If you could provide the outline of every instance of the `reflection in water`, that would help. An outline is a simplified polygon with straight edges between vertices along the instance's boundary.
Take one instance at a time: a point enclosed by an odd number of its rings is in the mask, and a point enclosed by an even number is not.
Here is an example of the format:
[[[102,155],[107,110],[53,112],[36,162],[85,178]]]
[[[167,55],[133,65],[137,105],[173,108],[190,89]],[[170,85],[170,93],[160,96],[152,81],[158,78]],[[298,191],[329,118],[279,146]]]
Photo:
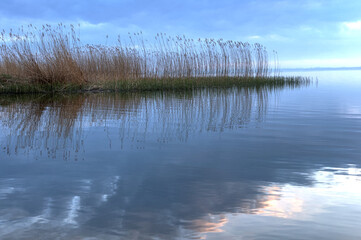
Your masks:
[[[179,141],[187,141],[190,135],[197,134],[208,131],[222,132],[226,129],[245,126],[252,121],[256,124],[262,121],[267,110],[268,95],[275,90],[264,88],[251,89],[245,88],[235,88],[233,89],[210,89],[184,93],[130,94],[125,95],[113,94],[99,94],[86,96],[82,95],[49,97],[45,96],[38,96],[28,101],[9,100],[5,99],[0,110],[2,115],[1,120],[2,129],[12,130],[2,141],[2,150],[8,154],[28,154],[37,150],[36,155],[57,158],[61,151],[64,159],[77,159],[84,150],[85,129],[93,127],[102,127],[107,134],[107,141],[109,148],[113,147],[109,131],[118,130],[118,140],[122,149],[126,143],[133,142],[144,143],[150,135],[155,134],[156,141],[164,143],[174,140]]]
[[[235,188],[223,192],[224,195],[212,196],[202,195],[202,187],[191,190],[193,197],[191,202],[181,198],[167,199],[175,196],[168,192],[159,203],[153,199],[149,198],[149,194],[156,196],[162,193],[152,193],[141,187],[128,191],[124,191],[125,186],[119,182],[113,193],[109,194],[107,199],[97,198],[97,186],[92,186],[90,190],[93,194],[84,194],[67,198],[44,198],[42,202],[33,203],[39,205],[39,209],[31,209],[35,206],[27,206],[3,209],[0,218],[1,223],[0,232],[2,237],[25,239],[32,234],[41,233],[48,238],[62,233],[64,238],[73,239],[77,236],[88,237],[92,236],[109,239],[113,236],[123,237],[127,239],[142,239],[155,238],[170,239],[180,237],[198,239],[203,239],[215,237],[215,239],[223,238],[227,232],[242,231],[234,236],[252,236],[252,230],[242,224],[228,227],[229,221],[237,222],[236,217],[244,218],[249,216],[252,223],[252,215],[289,219],[300,225],[299,229],[293,228],[296,234],[302,234],[302,228],[306,228],[312,222],[333,224],[328,222],[331,208],[344,205],[346,199],[352,199],[356,207],[361,200],[359,192],[361,185],[361,169],[352,167],[341,169],[342,174],[326,169],[316,171],[312,176],[316,183],[312,188],[301,186],[294,186],[287,184],[278,184],[261,187],[259,182],[250,182],[253,188],[259,186],[259,192],[250,193],[244,189]],[[14,206],[20,206],[24,199],[16,198],[14,192],[6,197],[2,196],[2,201],[7,200],[15,201]],[[361,208],[347,209],[337,217],[342,218],[351,212],[360,214]],[[231,209],[227,205],[232,198],[236,205]],[[267,227],[266,221],[258,221],[258,225]],[[330,185],[329,178],[336,179],[336,184]],[[350,232],[350,236],[356,236],[361,232]],[[238,190],[239,195],[231,197]],[[179,190],[184,195],[186,190]],[[332,239],[332,233],[327,236]],[[355,170],[359,174],[352,174]],[[317,230],[310,228],[311,232]],[[345,195],[340,195],[342,191]],[[221,205],[226,205],[225,209]],[[325,176],[328,180],[324,181]]]
[[[339,132],[327,131],[330,127],[318,119],[312,124],[304,124],[310,115],[297,115],[292,118],[292,112],[275,111],[275,100],[283,97],[277,89],[206,89],[187,93],[119,94],[99,94],[86,96],[40,97],[29,99],[2,99],[0,110],[0,131],[5,133],[0,138],[0,239],[27,239],[32,238],[55,239],[264,239],[297,239],[303,238],[332,239],[343,238],[354,239],[361,234],[352,218],[361,214],[360,202],[361,172],[360,166],[344,164],[358,161],[360,154],[358,131],[350,136],[342,136],[343,143],[331,151],[323,146],[334,145]],[[356,119],[328,116],[329,123],[339,126],[345,121],[351,123],[351,129],[360,129]],[[314,134],[315,130],[323,132],[322,136]],[[60,161],[67,160],[83,159],[85,161]],[[343,127],[346,132],[350,131],[348,127]]]
[[[347,201],[347,204],[358,203],[361,201],[361,197],[359,189],[361,189],[361,169],[351,165],[346,168],[330,168],[326,167],[314,173],[312,177],[315,183],[311,189],[303,186],[294,186],[287,184],[281,187],[270,187],[266,188],[267,194],[270,197],[266,200],[264,208],[257,211],[257,214],[302,220],[311,219],[316,213],[325,212],[328,207],[343,206]],[[356,211],[360,211],[360,209],[355,209]]]
[[[303,212],[303,200],[297,197],[294,192],[289,192],[283,193],[284,189],[280,187],[276,186],[267,186],[264,190],[267,196],[263,203],[264,207],[257,210],[256,214],[286,218],[290,218],[295,214]]]

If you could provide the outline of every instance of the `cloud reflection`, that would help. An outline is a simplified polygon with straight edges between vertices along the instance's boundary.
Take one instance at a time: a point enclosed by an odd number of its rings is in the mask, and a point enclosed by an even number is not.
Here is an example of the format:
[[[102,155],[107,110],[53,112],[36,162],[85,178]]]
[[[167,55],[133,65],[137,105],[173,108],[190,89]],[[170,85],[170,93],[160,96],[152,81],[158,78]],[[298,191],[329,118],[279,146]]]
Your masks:
[[[0,128],[11,129],[10,133],[0,137],[2,146],[0,166],[0,238],[24,239],[40,235],[51,240],[60,235],[67,239],[75,239],[91,237],[101,239],[196,239],[259,238],[268,238],[261,230],[273,229],[275,223],[286,223],[274,233],[280,238],[291,235],[277,235],[286,230],[293,234],[302,234],[306,227],[310,232],[318,230],[312,224],[316,222],[332,233],[332,229],[355,235],[361,234],[353,224],[345,221],[337,228],[327,220],[336,214],[342,219],[358,216],[360,210],[361,169],[355,165],[345,165],[357,151],[345,154],[341,144],[338,148],[343,155],[321,151],[326,143],[316,138],[308,138],[317,148],[309,148],[299,143],[303,140],[301,132],[292,132],[299,124],[295,122],[286,128],[268,128],[263,126],[270,104],[277,92],[253,89],[238,89],[212,90],[207,89],[189,93],[165,93],[149,94],[75,96],[55,98],[21,99],[2,99],[1,112],[7,117],[1,119]],[[73,159],[74,155],[83,157],[85,161],[58,161]],[[358,139],[349,138],[352,144],[357,143]],[[289,144],[296,139],[296,148]]]
[[[0,220],[2,224],[0,231],[1,237],[15,237],[30,236],[40,231],[47,236],[51,236],[47,229],[51,231],[66,231],[62,234],[68,238],[92,236],[109,238],[115,234],[130,239],[148,239],[147,236],[163,239],[174,239],[178,237],[198,239],[206,239],[210,236],[216,236],[220,238],[229,231],[228,224],[241,229],[246,234],[248,229],[241,225],[235,225],[238,219],[254,216],[264,217],[287,218],[297,221],[316,221],[320,223],[327,222],[327,215],[330,211],[330,207],[343,206],[346,196],[349,200],[352,196],[352,203],[348,202],[349,209],[345,208],[346,212],[360,212],[361,169],[353,166],[346,168],[323,168],[313,173],[314,185],[308,186],[297,186],[285,184],[262,185],[262,182],[248,182],[246,188],[241,189],[242,183],[228,185],[228,190],[211,197],[200,186],[187,190],[183,188],[178,189],[180,195],[185,197],[177,198],[170,191],[161,195],[155,191],[149,191],[143,186],[134,187],[135,179],[129,179],[124,184],[120,178],[116,178],[118,183],[106,202],[97,202],[94,198],[95,194],[79,196],[74,196],[65,201],[54,196],[50,198],[42,193],[43,198],[39,211],[31,210],[30,206],[1,210]],[[4,199],[15,201],[19,207],[22,200],[10,196]],[[103,191],[107,188],[92,187],[91,192]],[[70,224],[74,228],[80,229],[75,232],[66,230]],[[216,183],[224,188],[227,183]],[[127,187],[129,181],[133,182],[133,186]],[[267,222],[259,221],[260,227]],[[174,188],[176,184],[167,182]],[[161,203],[156,203],[161,198],[163,199]],[[246,202],[254,202],[247,206]],[[250,193],[259,188],[258,192]],[[217,187],[214,182],[213,189]],[[63,203],[68,206],[62,207]],[[234,205],[243,206],[238,208]],[[107,232],[102,231],[107,228]]]

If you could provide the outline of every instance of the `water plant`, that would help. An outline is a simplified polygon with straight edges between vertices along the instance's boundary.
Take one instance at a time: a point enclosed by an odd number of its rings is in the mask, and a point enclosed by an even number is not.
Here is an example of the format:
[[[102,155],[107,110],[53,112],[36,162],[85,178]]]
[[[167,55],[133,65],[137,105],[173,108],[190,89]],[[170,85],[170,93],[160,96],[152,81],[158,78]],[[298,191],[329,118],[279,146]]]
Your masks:
[[[123,44],[119,35],[116,45],[91,45],[82,43],[73,25],[68,26],[61,23],[55,26],[43,25],[40,29],[30,24],[26,28],[22,27],[16,32],[12,30],[8,32],[3,30],[0,35],[0,79],[0,92],[12,91],[17,92],[41,91],[73,89],[91,89],[146,90],[154,88],[192,88],[196,86],[213,84],[217,82],[223,84],[227,82],[258,80],[288,80],[278,76],[278,63],[272,68],[269,63],[269,58],[266,48],[260,44],[252,44],[245,42],[217,39],[200,39],[196,40],[181,36],[171,37],[163,33],[157,34],[153,41],[144,40],[141,33],[129,34],[129,44]]]

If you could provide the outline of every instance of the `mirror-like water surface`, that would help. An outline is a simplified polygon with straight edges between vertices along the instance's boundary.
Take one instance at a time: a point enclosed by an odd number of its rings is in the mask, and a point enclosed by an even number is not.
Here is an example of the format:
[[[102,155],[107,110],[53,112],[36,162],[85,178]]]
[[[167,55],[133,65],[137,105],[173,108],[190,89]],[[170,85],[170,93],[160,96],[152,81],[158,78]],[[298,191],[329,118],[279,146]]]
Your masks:
[[[0,96],[0,206],[0,239],[360,239],[361,235],[361,119],[361,71],[301,73],[318,77],[318,81],[308,86],[292,86],[272,88],[230,89],[206,89],[181,93],[101,94],[58,96]]]

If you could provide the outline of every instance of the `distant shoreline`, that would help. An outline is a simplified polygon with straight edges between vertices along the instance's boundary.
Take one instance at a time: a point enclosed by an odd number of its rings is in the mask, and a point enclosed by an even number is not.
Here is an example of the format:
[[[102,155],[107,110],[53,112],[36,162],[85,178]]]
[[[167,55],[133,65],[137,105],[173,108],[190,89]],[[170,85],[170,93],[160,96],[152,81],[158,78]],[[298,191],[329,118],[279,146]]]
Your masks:
[[[317,67],[313,68],[283,68],[279,70],[282,72],[287,72],[310,71],[339,71],[356,70],[361,70],[361,67]]]

